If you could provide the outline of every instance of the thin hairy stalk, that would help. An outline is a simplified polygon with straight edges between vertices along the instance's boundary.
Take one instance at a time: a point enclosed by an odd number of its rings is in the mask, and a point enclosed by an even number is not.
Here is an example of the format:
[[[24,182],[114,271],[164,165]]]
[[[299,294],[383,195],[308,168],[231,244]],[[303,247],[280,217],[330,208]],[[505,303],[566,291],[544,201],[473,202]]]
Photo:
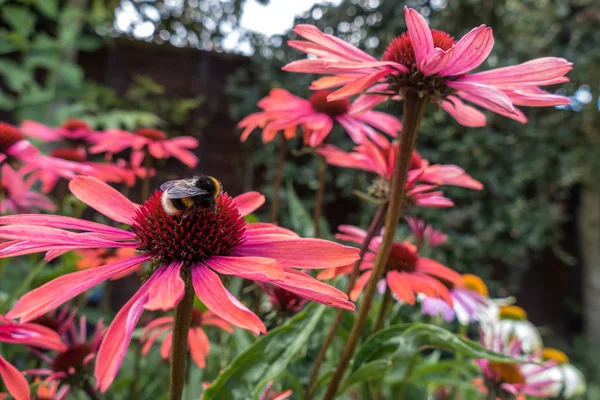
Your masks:
[[[387,208],[387,201],[379,205],[368,229],[366,238],[361,245],[359,253],[359,259],[355,262],[354,267],[349,279],[346,291],[348,295],[354,286],[359,275],[362,259],[368,248],[368,246],[372,239],[382,227]],[[320,350],[314,365],[306,392],[305,400],[309,400],[313,394],[321,365],[325,357],[326,352],[333,340],[343,317],[344,310],[338,310],[335,318]]]
[[[91,400],[100,400],[100,399],[97,394],[94,390],[89,380],[85,379],[83,383],[82,389]]]
[[[279,208],[279,199],[283,176],[283,172],[287,150],[287,140],[282,133],[280,136],[280,142],[278,158],[276,173],[273,188],[273,196],[271,206],[271,220],[273,223],[277,223],[278,214]]]
[[[384,321],[386,312],[389,305],[391,301],[392,297],[389,287],[386,287],[386,291],[380,307],[379,313],[374,327],[373,332],[374,333],[381,329],[383,326]]]
[[[187,342],[188,332],[191,324],[194,296],[193,286],[189,283],[186,287],[184,296],[175,309],[171,351],[170,389],[170,400],[180,400],[181,398],[184,386],[186,373],[187,349]]]
[[[320,224],[323,202],[323,198],[325,190],[325,184],[326,162],[324,157],[320,155],[316,155],[318,163],[318,187],[314,202],[313,219],[314,233],[314,237],[320,237]]]
[[[427,97],[419,97],[417,93],[410,92],[405,94],[404,103],[403,126],[392,181],[392,185],[388,211],[386,217],[385,230],[379,250],[376,257],[371,277],[365,289],[357,316],[338,365],[333,375],[323,400],[332,400],[336,394],[340,383],[349,364],[363,329],[375,295],[378,281],[382,278],[390,252],[398,222],[402,212],[408,171],[416,141],[419,126],[427,105]]]

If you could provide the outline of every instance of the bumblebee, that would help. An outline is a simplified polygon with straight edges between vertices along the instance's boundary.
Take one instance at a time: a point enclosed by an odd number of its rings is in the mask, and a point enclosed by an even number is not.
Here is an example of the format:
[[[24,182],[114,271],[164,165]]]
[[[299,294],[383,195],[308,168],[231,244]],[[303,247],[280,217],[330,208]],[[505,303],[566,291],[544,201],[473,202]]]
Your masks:
[[[199,175],[192,178],[168,181],[162,184],[160,188],[162,191],[161,202],[165,212],[169,215],[177,215],[182,214],[182,220],[190,215],[198,208],[208,208],[214,211],[216,204],[216,198],[221,193],[222,189],[221,183],[214,177],[205,175]]]

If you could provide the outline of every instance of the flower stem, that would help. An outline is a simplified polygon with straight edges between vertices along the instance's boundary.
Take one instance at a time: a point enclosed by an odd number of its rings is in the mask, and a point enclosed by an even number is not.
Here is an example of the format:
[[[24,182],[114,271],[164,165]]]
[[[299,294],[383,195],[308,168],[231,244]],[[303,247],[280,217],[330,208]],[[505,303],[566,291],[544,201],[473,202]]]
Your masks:
[[[194,295],[193,286],[189,283],[186,287],[184,296],[175,309],[173,332],[172,337],[170,383],[170,400],[180,400],[183,392],[187,357],[187,342],[188,332],[191,324]]]
[[[363,256],[368,249],[368,245],[383,225],[385,215],[387,208],[387,202],[383,202],[378,207],[368,229],[366,238],[360,246],[359,259],[355,263],[347,285],[346,294],[349,294],[354,286],[359,275]],[[322,345],[314,365],[309,382],[307,387],[305,400],[310,400],[313,394],[321,365],[325,357],[326,352],[333,340],[343,317],[344,310],[338,310],[336,316],[326,337]]]
[[[84,379],[83,382],[83,386],[82,388],[83,390],[91,400],[100,400],[89,381],[90,380]]]
[[[271,205],[271,220],[273,223],[277,223],[277,220],[279,208],[279,199],[282,182],[283,174],[283,169],[285,164],[285,160],[287,152],[287,140],[283,134],[281,134],[280,139],[279,153],[277,166],[275,178],[273,188],[273,197]]]
[[[314,234],[316,238],[320,237],[320,225],[321,215],[323,203],[323,199],[325,188],[325,183],[326,162],[324,157],[320,155],[317,155],[318,167],[318,187],[314,202],[313,218]]]
[[[376,332],[382,328],[385,317],[386,312],[392,297],[389,287],[386,287],[386,291],[380,307],[379,313],[373,330],[372,333]]]
[[[388,211],[386,217],[385,230],[370,278],[365,289],[359,310],[340,360],[327,389],[324,400],[332,400],[336,394],[345,371],[348,366],[360,337],[375,296],[378,281],[382,278],[390,252],[398,222],[402,212],[408,171],[416,141],[419,126],[427,105],[428,97],[419,97],[417,93],[409,92],[405,94],[404,103],[403,126],[392,181],[392,185]]]

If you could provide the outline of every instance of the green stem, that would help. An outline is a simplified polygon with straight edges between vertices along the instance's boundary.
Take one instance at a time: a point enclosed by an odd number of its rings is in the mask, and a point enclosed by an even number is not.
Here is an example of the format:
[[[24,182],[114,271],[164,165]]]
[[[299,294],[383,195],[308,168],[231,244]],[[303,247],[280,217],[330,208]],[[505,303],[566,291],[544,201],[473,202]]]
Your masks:
[[[194,292],[192,284],[187,284],[184,296],[175,309],[171,351],[170,389],[170,400],[180,400],[182,396],[185,380],[186,373],[187,349],[187,341],[188,333],[191,323],[194,298]]]
[[[280,139],[279,153],[277,166],[273,189],[273,197],[271,205],[271,220],[273,223],[277,223],[277,220],[279,208],[279,199],[283,176],[283,169],[285,164],[285,160],[287,152],[287,140],[282,133]]]
[[[399,385],[398,392],[399,396],[398,399],[403,400],[406,398],[406,389],[408,385],[408,382],[410,379],[417,360],[419,356],[419,352],[416,352],[411,358],[407,367],[405,376]]]
[[[386,287],[386,291],[380,307],[379,313],[372,333],[374,333],[378,331],[383,327],[383,323],[385,319],[385,315],[388,307],[391,301],[392,297],[389,287]]]
[[[83,382],[83,390],[91,400],[100,400],[89,381],[90,380],[85,379]]]
[[[366,286],[358,313],[340,360],[327,389],[324,400],[332,400],[336,394],[340,383],[349,364],[361,334],[376,293],[378,281],[382,278],[389,255],[398,223],[402,212],[408,171],[416,141],[419,126],[427,105],[427,97],[419,97],[417,93],[409,92],[405,94],[404,102],[403,127],[394,169],[389,207],[386,217],[385,230],[374,265],[371,277]]]
[[[346,294],[349,294],[355,284],[360,272],[360,266],[364,255],[368,249],[368,246],[373,238],[379,231],[383,225],[385,215],[387,208],[387,202],[383,202],[378,208],[368,229],[366,238],[361,245],[359,253],[359,259],[355,263],[347,285]],[[336,316],[317,356],[306,391],[306,400],[310,400],[313,394],[321,365],[325,357],[327,350],[335,337],[338,328],[343,317],[344,310],[338,310]]]
[[[326,176],[325,174],[326,170],[326,162],[324,157],[320,155],[317,155],[318,165],[318,187],[314,202],[313,219],[314,233],[314,237],[320,237],[320,224],[323,202],[323,198],[325,190]]]

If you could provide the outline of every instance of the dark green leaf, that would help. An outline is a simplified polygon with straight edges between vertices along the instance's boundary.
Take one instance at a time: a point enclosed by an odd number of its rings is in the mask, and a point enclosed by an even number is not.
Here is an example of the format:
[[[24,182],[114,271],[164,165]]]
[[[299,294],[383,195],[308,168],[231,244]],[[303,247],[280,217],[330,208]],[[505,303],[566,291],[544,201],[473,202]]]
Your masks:
[[[4,76],[4,81],[9,89],[19,92],[25,89],[26,86],[32,82],[32,76],[20,65],[14,61],[7,59],[2,59],[0,62],[0,74]]]
[[[58,0],[36,0],[36,6],[43,15],[49,18],[55,20],[58,15]]]
[[[25,7],[13,5],[2,6],[1,14],[2,12],[2,18],[13,30],[17,32],[23,37],[28,37],[35,25],[36,19],[35,14]]]
[[[258,398],[260,392],[269,381],[275,378],[284,371],[292,359],[306,344],[325,310],[325,306],[314,303],[307,307],[284,325],[272,331],[258,340],[248,349],[237,357],[233,361],[207,390],[204,394],[204,400],[230,400]]]

